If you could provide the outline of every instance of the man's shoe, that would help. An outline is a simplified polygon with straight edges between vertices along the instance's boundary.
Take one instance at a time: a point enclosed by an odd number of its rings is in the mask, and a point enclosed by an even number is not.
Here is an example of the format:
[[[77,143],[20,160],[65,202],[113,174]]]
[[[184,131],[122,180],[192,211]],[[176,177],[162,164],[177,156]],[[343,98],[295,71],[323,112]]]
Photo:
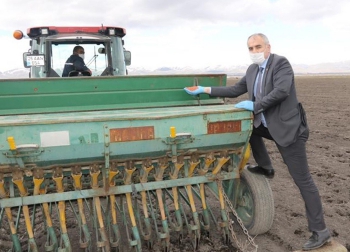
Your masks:
[[[321,247],[328,242],[331,241],[331,237],[330,233],[328,229],[326,229],[322,231],[313,231],[312,235],[309,239],[304,245],[302,249],[305,250],[311,250],[316,249]]]
[[[263,167],[259,166],[248,166],[249,167],[247,169],[251,172],[257,174],[263,175],[268,178],[272,179],[273,178],[275,173],[274,169],[264,169]]]

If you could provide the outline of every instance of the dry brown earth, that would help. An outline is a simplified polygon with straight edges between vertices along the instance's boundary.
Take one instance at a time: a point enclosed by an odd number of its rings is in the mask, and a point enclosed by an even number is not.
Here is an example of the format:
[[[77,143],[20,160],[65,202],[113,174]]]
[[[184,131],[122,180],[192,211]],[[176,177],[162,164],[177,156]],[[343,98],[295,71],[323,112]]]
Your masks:
[[[303,105],[306,111],[310,130],[310,136],[307,145],[307,151],[310,170],[321,194],[326,222],[335,240],[346,247],[350,252],[350,75],[346,76],[304,76],[296,77],[296,84],[299,100]],[[258,251],[269,252],[282,252],[300,249],[305,241],[309,238],[310,234],[307,229],[304,205],[297,188],[294,184],[288,172],[287,168],[283,162],[277,149],[272,142],[266,142],[277,174],[270,182],[274,194],[275,204],[275,219],[271,230],[267,234],[256,236],[255,241],[259,247]],[[231,85],[237,82],[238,78],[230,78],[227,85]],[[232,99],[234,103],[247,97],[242,96],[238,99]]]

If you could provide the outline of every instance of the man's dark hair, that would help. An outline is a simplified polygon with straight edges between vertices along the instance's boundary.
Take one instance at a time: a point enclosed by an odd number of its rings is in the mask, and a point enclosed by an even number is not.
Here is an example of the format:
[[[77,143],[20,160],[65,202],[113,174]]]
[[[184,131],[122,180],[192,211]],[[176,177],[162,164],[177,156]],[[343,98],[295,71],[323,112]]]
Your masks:
[[[77,50],[84,49],[83,47],[78,45],[79,46],[75,46],[73,50],[73,53],[77,53],[79,51]]]

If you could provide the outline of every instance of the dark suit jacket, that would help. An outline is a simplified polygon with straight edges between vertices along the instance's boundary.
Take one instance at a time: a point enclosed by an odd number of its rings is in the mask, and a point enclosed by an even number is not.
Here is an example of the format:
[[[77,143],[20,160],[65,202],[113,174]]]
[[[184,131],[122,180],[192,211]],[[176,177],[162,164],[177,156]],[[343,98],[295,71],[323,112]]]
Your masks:
[[[254,115],[263,112],[268,128],[271,135],[278,144],[285,147],[295,142],[298,136],[307,129],[307,123],[305,113],[301,105],[297,99],[294,81],[294,72],[289,62],[285,57],[274,54],[270,54],[264,74],[262,83],[263,87],[263,97],[260,102],[254,102]],[[211,96],[226,97],[236,97],[248,92],[249,99],[254,101],[254,88],[255,80],[257,76],[259,67],[257,64],[251,64],[246,72],[246,75],[233,86],[227,87],[211,87]]]

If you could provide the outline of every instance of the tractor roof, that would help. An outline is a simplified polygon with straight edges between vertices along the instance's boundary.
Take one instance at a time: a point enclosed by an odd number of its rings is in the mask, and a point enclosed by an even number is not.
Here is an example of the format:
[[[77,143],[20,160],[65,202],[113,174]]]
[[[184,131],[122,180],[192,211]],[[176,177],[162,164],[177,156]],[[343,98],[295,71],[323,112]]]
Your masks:
[[[79,26],[66,27],[56,26],[43,26],[39,27],[32,27],[27,29],[27,35],[31,38],[35,38],[39,36],[47,36],[61,34],[73,34],[82,33],[101,34],[109,36],[117,36],[122,37],[126,35],[126,30],[123,28],[112,26],[85,26],[87,27]]]

